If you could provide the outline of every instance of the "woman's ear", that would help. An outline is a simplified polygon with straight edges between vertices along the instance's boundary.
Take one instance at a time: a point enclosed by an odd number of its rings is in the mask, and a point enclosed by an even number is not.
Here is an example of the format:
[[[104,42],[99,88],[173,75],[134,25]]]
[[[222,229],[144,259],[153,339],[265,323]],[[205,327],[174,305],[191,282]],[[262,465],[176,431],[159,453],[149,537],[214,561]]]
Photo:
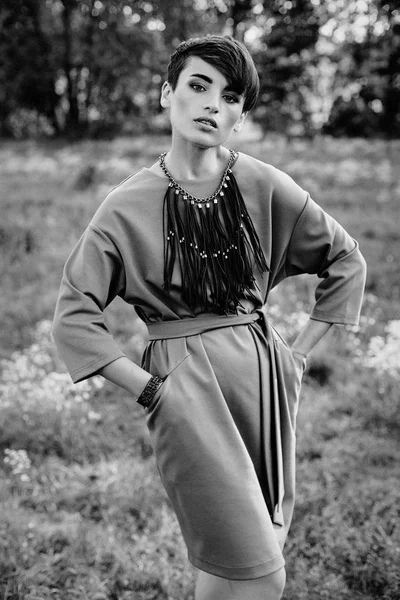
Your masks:
[[[168,81],[167,81],[163,84],[161,92],[160,103],[163,108],[167,108],[170,106],[170,102],[169,98],[172,91],[171,85],[170,85]]]
[[[241,129],[244,122],[246,118],[248,113],[247,112],[243,112],[240,117],[239,119],[234,126],[234,130],[235,132],[239,132]]]

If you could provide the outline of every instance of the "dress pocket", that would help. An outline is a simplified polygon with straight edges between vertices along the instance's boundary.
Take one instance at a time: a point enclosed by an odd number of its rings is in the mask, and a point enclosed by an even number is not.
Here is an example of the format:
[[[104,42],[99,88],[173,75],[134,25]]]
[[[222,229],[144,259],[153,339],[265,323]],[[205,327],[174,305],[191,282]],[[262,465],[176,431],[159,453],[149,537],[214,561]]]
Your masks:
[[[156,375],[164,379],[164,382],[156,392],[150,405],[146,410],[147,413],[151,413],[164,397],[169,386],[169,378],[174,372],[190,355],[186,347],[186,342],[185,338],[175,338],[177,339],[151,341],[144,353],[141,364],[144,369],[154,376]]]
[[[270,323],[270,325],[275,341],[281,342],[283,344],[287,347],[290,348],[289,345],[283,337],[272,323]]]
[[[271,324],[271,328],[274,336],[275,341],[278,345],[281,343],[289,353],[296,371],[300,373],[300,380],[306,368],[306,357],[303,355],[293,350],[286,341],[276,328]]]
[[[307,359],[306,356],[292,349],[291,352],[292,352],[292,356],[296,366],[300,369],[301,374],[302,376],[306,368],[307,363]]]
[[[280,409],[282,414],[287,413],[294,432],[295,427],[303,375],[306,365],[306,358],[294,351],[292,349],[278,331],[271,325],[276,353],[276,363],[280,401]]]

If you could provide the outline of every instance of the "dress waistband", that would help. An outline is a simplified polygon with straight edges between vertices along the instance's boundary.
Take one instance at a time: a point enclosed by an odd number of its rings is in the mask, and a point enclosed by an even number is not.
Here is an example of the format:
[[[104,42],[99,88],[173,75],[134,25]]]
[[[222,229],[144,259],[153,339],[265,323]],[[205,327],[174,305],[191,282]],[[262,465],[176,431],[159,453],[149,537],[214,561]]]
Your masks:
[[[250,324],[265,316],[261,309],[254,312],[228,316],[217,315],[213,316],[198,317],[165,321],[160,321],[151,323],[147,323],[150,341],[164,339],[187,337],[200,334],[210,330],[233,326]]]

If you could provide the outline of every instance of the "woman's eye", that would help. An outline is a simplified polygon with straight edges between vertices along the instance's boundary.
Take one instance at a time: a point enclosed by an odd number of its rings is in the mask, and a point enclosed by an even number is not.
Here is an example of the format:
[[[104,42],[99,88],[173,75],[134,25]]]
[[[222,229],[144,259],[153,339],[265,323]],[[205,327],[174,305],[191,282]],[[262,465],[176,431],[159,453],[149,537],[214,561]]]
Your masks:
[[[235,96],[228,95],[224,96],[226,102],[229,103],[236,103],[238,102],[238,98]]]
[[[192,83],[191,86],[195,91],[204,91],[205,87],[200,84]]]

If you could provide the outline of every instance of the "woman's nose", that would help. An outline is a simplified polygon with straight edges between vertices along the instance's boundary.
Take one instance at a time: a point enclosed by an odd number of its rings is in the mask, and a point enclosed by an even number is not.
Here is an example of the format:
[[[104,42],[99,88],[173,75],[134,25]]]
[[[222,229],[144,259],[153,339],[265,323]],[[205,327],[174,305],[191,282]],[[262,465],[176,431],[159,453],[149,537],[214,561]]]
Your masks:
[[[213,97],[209,97],[206,101],[205,106],[204,106],[206,110],[208,110],[213,113],[215,113],[219,111],[219,101],[218,99]]]

